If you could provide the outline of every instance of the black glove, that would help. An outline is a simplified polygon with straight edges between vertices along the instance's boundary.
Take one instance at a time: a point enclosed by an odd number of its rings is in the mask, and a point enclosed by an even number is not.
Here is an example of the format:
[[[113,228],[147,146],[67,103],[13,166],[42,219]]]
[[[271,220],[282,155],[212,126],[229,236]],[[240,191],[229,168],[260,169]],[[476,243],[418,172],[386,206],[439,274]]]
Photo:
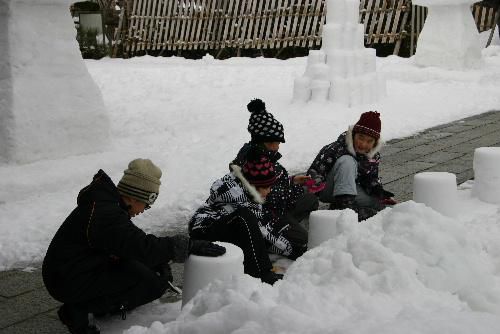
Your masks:
[[[159,276],[165,279],[169,282],[173,282],[173,277],[171,268],[169,264],[167,263],[159,265],[153,269],[158,275]]]
[[[385,199],[388,198],[392,198],[396,195],[395,194],[391,192],[384,189],[382,191],[382,195],[381,197]]]
[[[199,240],[191,239],[189,246],[189,254],[197,255],[202,256],[216,257],[224,254],[227,250],[222,246],[218,245],[206,240]]]
[[[379,186],[374,187],[371,194],[381,199],[391,198],[395,196],[395,194],[384,189],[383,188],[381,185],[377,185]]]
[[[292,260],[296,260],[296,259],[304,254],[307,250],[307,245],[293,244],[292,245],[292,251],[288,258]]]

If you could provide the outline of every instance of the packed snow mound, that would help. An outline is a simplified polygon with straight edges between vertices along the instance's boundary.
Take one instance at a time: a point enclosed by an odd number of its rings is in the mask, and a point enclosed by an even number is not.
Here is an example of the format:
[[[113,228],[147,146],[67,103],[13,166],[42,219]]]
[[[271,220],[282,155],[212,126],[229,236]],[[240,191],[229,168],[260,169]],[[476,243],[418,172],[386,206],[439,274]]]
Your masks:
[[[199,292],[193,300],[185,306],[177,320],[169,323],[154,322],[150,328],[135,326],[125,332],[129,334],[150,333],[381,333],[440,333],[444,332],[465,333],[497,333],[500,323],[500,270],[499,248],[493,240],[500,238],[500,225],[498,207],[482,204],[483,211],[478,220],[464,214],[462,220],[453,220],[421,204],[410,201],[395,206],[360,224],[344,219],[338,219],[338,235],[306,253],[289,267],[284,280],[272,287],[248,276],[224,281],[218,281]],[[464,207],[480,203],[470,197]]]

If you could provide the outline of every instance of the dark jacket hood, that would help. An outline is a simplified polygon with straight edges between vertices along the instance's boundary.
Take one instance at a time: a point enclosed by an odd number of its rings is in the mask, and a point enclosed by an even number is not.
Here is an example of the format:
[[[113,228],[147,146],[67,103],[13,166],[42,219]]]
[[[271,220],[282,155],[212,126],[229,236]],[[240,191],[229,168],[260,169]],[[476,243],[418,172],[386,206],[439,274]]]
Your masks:
[[[117,189],[110,177],[101,169],[95,174],[91,183],[82,189],[80,191],[77,198],[77,205],[87,205],[93,202],[114,202],[119,201],[121,208],[125,206]]]

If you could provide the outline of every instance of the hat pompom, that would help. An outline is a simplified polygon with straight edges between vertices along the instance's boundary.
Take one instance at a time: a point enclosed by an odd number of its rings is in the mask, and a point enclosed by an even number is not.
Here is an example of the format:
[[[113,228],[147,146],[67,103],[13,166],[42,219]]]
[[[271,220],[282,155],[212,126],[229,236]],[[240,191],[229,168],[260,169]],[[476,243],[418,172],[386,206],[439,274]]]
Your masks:
[[[265,103],[260,99],[253,99],[247,104],[247,108],[249,112],[254,113],[262,113],[266,111]]]

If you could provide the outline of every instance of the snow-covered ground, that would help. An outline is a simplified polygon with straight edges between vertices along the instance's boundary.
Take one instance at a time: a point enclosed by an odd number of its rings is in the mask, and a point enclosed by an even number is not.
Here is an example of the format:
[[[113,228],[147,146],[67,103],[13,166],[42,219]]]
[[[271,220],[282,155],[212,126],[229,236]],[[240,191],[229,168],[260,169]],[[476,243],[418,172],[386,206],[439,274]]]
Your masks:
[[[376,60],[378,69],[387,79],[387,98],[376,105],[349,109],[337,104],[291,104],[293,78],[304,73],[306,58],[286,60],[238,58],[222,61],[207,57],[201,60],[144,57],[127,60],[107,59],[86,62],[89,71],[102,91],[111,122],[111,144],[102,146],[101,153],[45,160],[23,165],[0,164],[0,270],[41,262],[54,233],[75,204],[78,190],[89,183],[94,173],[101,167],[117,182],[130,159],[138,157],[151,158],[164,170],[163,184],[155,207],[134,221],[148,232],[185,231],[189,216],[207,196],[210,183],[227,172],[229,162],[249,136],[246,130],[249,115],[245,105],[254,97],[263,98],[269,111],[284,124],[286,141],[280,150],[284,156],[282,163],[291,172],[306,170],[320,147],[332,141],[365,111],[375,109],[381,112],[383,138],[388,139],[412,134],[429,127],[487,111],[500,109],[500,46],[483,49],[484,66],[478,70],[454,71],[414,66],[414,59],[391,57]],[[452,221],[421,205],[409,201],[383,212],[364,224],[343,224],[343,234],[310,252],[290,267],[285,280],[272,288],[250,278],[215,284],[180,313],[180,304],[150,304],[131,314],[126,322],[104,322],[103,327],[113,333],[139,323],[130,333],[156,333],[291,333],[448,333],[497,333],[500,327],[499,240],[500,236],[498,207],[471,198],[469,189],[460,192],[462,216]],[[156,319],[168,324],[151,324]],[[23,135],[37,137],[35,131]]]

